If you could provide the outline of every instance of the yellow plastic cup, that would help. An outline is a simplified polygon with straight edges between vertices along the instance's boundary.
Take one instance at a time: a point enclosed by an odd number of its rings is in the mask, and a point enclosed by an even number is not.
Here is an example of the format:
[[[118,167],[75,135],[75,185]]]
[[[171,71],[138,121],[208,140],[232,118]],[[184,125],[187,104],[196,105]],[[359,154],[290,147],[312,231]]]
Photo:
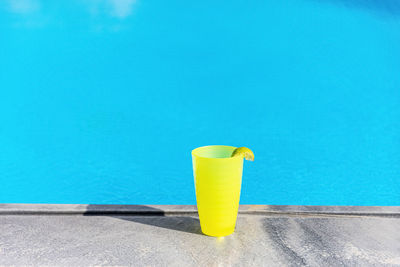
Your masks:
[[[229,235],[233,233],[235,228],[239,205],[241,187],[243,164],[243,157],[231,157],[232,153],[237,147],[216,145],[214,146],[206,146],[197,148],[192,151],[193,166],[196,194],[198,212],[202,231],[206,235],[219,237]]]

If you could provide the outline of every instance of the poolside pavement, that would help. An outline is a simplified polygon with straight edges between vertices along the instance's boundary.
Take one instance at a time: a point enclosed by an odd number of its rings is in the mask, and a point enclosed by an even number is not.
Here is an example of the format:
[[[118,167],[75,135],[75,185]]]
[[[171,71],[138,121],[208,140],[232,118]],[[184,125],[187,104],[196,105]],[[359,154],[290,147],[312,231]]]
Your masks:
[[[235,234],[221,239],[202,235],[195,206],[76,205],[0,204],[0,265],[65,266],[378,266],[400,266],[400,207],[267,206],[263,205],[253,205],[241,206]]]

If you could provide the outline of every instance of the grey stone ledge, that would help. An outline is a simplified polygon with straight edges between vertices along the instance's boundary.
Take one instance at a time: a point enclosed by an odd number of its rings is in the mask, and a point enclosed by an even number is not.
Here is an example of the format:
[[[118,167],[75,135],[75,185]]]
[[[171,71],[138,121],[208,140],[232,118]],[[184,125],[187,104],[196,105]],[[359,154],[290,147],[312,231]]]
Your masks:
[[[216,238],[203,235],[195,206],[191,205],[63,205],[33,204],[0,204],[0,266],[400,266],[400,207],[299,206],[241,205],[234,234],[223,238]]]
[[[156,216],[193,215],[197,214],[197,209],[195,205],[103,205],[81,204],[0,204],[0,215],[114,215],[128,215],[133,216],[137,215],[144,216]],[[248,215],[271,215],[275,214],[280,215],[333,215],[337,216],[341,215],[366,216],[384,216],[395,217],[400,216],[400,206],[311,206],[289,205],[240,205],[239,214]]]
[[[187,212],[195,212],[194,206],[156,206],[140,207],[136,206],[122,207],[124,211],[143,213],[112,214],[93,214],[98,216],[74,216],[52,212],[51,216],[33,213],[33,206],[29,206],[30,212],[26,207],[22,210],[31,214],[0,215],[0,266],[400,266],[400,217],[374,216],[328,216],[318,213],[311,215],[288,214],[286,209],[281,213],[274,212],[264,214],[254,213],[255,207],[242,206],[237,222],[235,231],[232,235],[222,238],[209,237],[202,234],[199,219],[196,215],[181,215]],[[100,207],[96,206],[74,205],[75,210],[64,206],[65,211],[85,215],[84,210],[115,212],[115,206]],[[161,213],[150,214],[144,212],[151,207],[167,212],[176,212],[177,215],[157,216]],[[43,211],[57,210],[57,205]]]

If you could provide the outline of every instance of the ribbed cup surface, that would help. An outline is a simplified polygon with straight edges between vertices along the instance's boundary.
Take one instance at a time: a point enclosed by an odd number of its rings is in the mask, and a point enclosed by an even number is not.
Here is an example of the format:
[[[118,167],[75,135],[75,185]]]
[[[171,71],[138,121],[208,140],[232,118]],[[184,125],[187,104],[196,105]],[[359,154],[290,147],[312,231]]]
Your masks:
[[[197,204],[201,227],[204,234],[215,236],[223,236],[231,234],[234,230],[238,211],[240,197],[243,163],[243,158],[239,157],[225,158],[209,158],[198,156],[194,149],[193,156],[193,164],[196,192]],[[218,148],[220,146],[209,146],[208,149]],[[236,148],[232,147],[232,151]]]

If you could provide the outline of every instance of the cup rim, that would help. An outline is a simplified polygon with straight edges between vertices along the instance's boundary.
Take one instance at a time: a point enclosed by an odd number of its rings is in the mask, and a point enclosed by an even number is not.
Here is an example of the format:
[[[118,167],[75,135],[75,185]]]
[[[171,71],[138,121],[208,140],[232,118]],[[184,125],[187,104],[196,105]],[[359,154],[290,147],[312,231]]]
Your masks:
[[[235,149],[238,148],[234,146],[222,145],[206,145],[208,146],[204,146],[198,147],[192,150],[192,156],[194,156],[198,158],[208,159],[219,160],[230,160],[236,158],[237,158],[237,156],[233,157],[229,157],[219,158],[209,157],[199,156],[198,153],[199,150],[212,147],[226,147]]]

